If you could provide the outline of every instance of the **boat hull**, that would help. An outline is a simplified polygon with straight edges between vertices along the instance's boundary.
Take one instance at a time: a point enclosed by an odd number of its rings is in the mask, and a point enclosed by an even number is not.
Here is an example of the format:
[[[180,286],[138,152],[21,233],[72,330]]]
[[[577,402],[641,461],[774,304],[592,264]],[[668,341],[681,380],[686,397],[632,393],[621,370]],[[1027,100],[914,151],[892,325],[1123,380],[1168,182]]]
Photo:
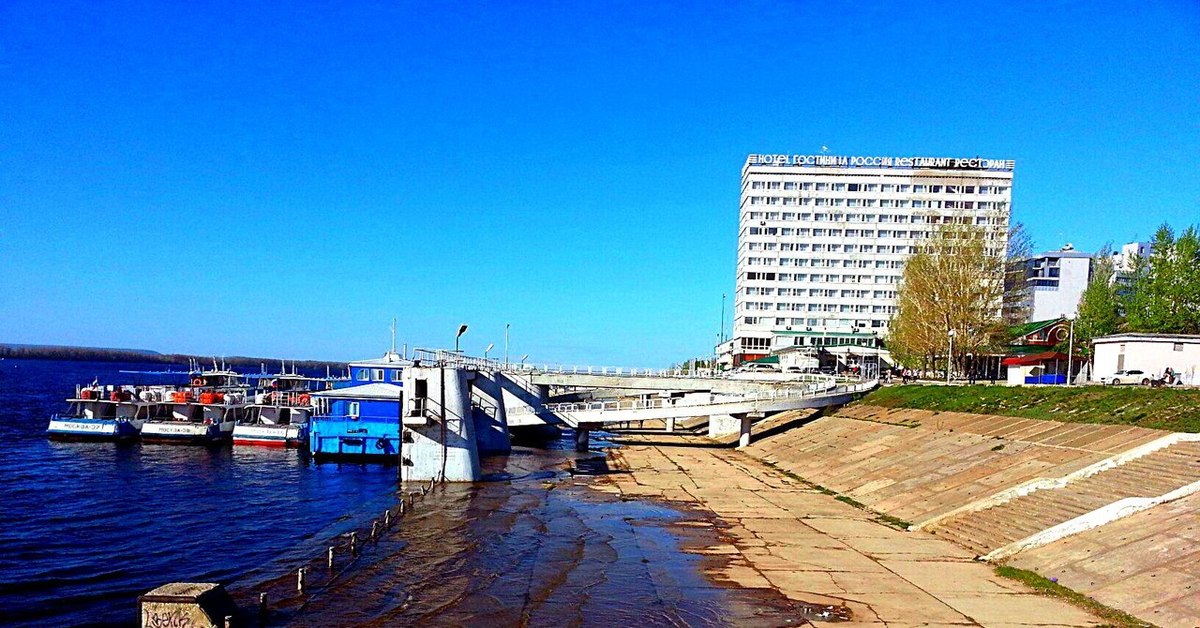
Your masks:
[[[232,424],[226,430],[222,424],[210,424],[187,422],[147,422],[142,426],[141,437],[143,442],[152,443],[175,444],[194,444],[203,445],[220,443],[229,440]]]
[[[236,425],[233,431],[233,444],[241,446],[257,446],[287,448],[298,448],[306,444],[307,438],[307,426],[303,425]]]
[[[47,429],[47,435],[51,440],[74,441],[117,441],[133,439],[139,435],[139,425],[126,420],[78,418],[52,418]]]

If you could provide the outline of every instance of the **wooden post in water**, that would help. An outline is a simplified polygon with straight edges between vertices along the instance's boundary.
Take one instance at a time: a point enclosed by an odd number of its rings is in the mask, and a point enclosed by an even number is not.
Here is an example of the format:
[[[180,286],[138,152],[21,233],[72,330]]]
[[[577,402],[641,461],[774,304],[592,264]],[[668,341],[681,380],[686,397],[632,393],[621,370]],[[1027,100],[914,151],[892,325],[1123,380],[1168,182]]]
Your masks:
[[[350,552],[352,556],[357,554],[357,532],[352,532],[350,538]]]
[[[404,499],[403,498],[400,502],[399,511],[400,515],[404,515],[405,514],[406,506]]]
[[[378,521],[372,521],[370,536],[371,540],[376,540],[377,538],[379,525]]]
[[[302,567],[297,570],[297,591],[302,594],[304,592],[305,580],[305,575],[308,568]]]
[[[383,516],[383,520],[385,528],[391,528],[391,513],[390,509],[385,511]]]
[[[334,565],[335,547],[329,545],[327,555],[327,566],[329,569],[333,569]]]

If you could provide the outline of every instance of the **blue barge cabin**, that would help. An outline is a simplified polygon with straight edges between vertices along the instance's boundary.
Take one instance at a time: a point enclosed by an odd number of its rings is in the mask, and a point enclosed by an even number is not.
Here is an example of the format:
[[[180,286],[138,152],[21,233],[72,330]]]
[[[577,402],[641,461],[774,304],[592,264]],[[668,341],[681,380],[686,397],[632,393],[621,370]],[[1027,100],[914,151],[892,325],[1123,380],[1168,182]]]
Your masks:
[[[343,388],[359,386],[371,383],[388,383],[400,385],[404,369],[412,365],[411,361],[404,358],[394,351],[389,351],[379,358],[351,362],[348,364],[350,375],[349,379],[336,383],[335,387]]]
[[[313,393],[316,415],[309,421],[309,448],[314,460],[355,460],[399,464],[403,389],[398,383],[374,382]]]

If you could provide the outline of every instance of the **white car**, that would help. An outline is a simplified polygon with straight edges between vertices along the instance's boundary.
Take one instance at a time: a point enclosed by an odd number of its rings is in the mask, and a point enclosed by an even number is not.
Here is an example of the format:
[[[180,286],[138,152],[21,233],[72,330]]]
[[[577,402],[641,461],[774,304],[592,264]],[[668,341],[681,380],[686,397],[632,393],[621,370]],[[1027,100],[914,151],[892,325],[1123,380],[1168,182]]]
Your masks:
[[[778,367],[773,364],[752,362],[743,365],[737,369],[740,372],[778,372]]]
[[[1140,384],[1148,386],[1155,377],[1141,370],[1135,369],[1128,370],[1119,370],[1112,375],[1100,377],[1100,382],[1105,385],[1135,385]]]

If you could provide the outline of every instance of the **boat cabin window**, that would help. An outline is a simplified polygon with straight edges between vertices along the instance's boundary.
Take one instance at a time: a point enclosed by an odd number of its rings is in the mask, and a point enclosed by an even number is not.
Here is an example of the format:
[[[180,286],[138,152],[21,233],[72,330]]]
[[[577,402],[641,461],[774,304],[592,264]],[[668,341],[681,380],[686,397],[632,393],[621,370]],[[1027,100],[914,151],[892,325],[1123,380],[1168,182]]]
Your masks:
[[[396,382],[400,382],[402,378],[402,372],[399,368],[391,371],[391,381]]]
[[[357,376],[358,381],[369,381],[369,374],[368,369],[359,369]]]
[[[347,405],[347,415],[354,418],[358,418],[360,415],[360,402],[349,402]]]
[[[384,381],[384,369],[373,369],[373,381]]]

